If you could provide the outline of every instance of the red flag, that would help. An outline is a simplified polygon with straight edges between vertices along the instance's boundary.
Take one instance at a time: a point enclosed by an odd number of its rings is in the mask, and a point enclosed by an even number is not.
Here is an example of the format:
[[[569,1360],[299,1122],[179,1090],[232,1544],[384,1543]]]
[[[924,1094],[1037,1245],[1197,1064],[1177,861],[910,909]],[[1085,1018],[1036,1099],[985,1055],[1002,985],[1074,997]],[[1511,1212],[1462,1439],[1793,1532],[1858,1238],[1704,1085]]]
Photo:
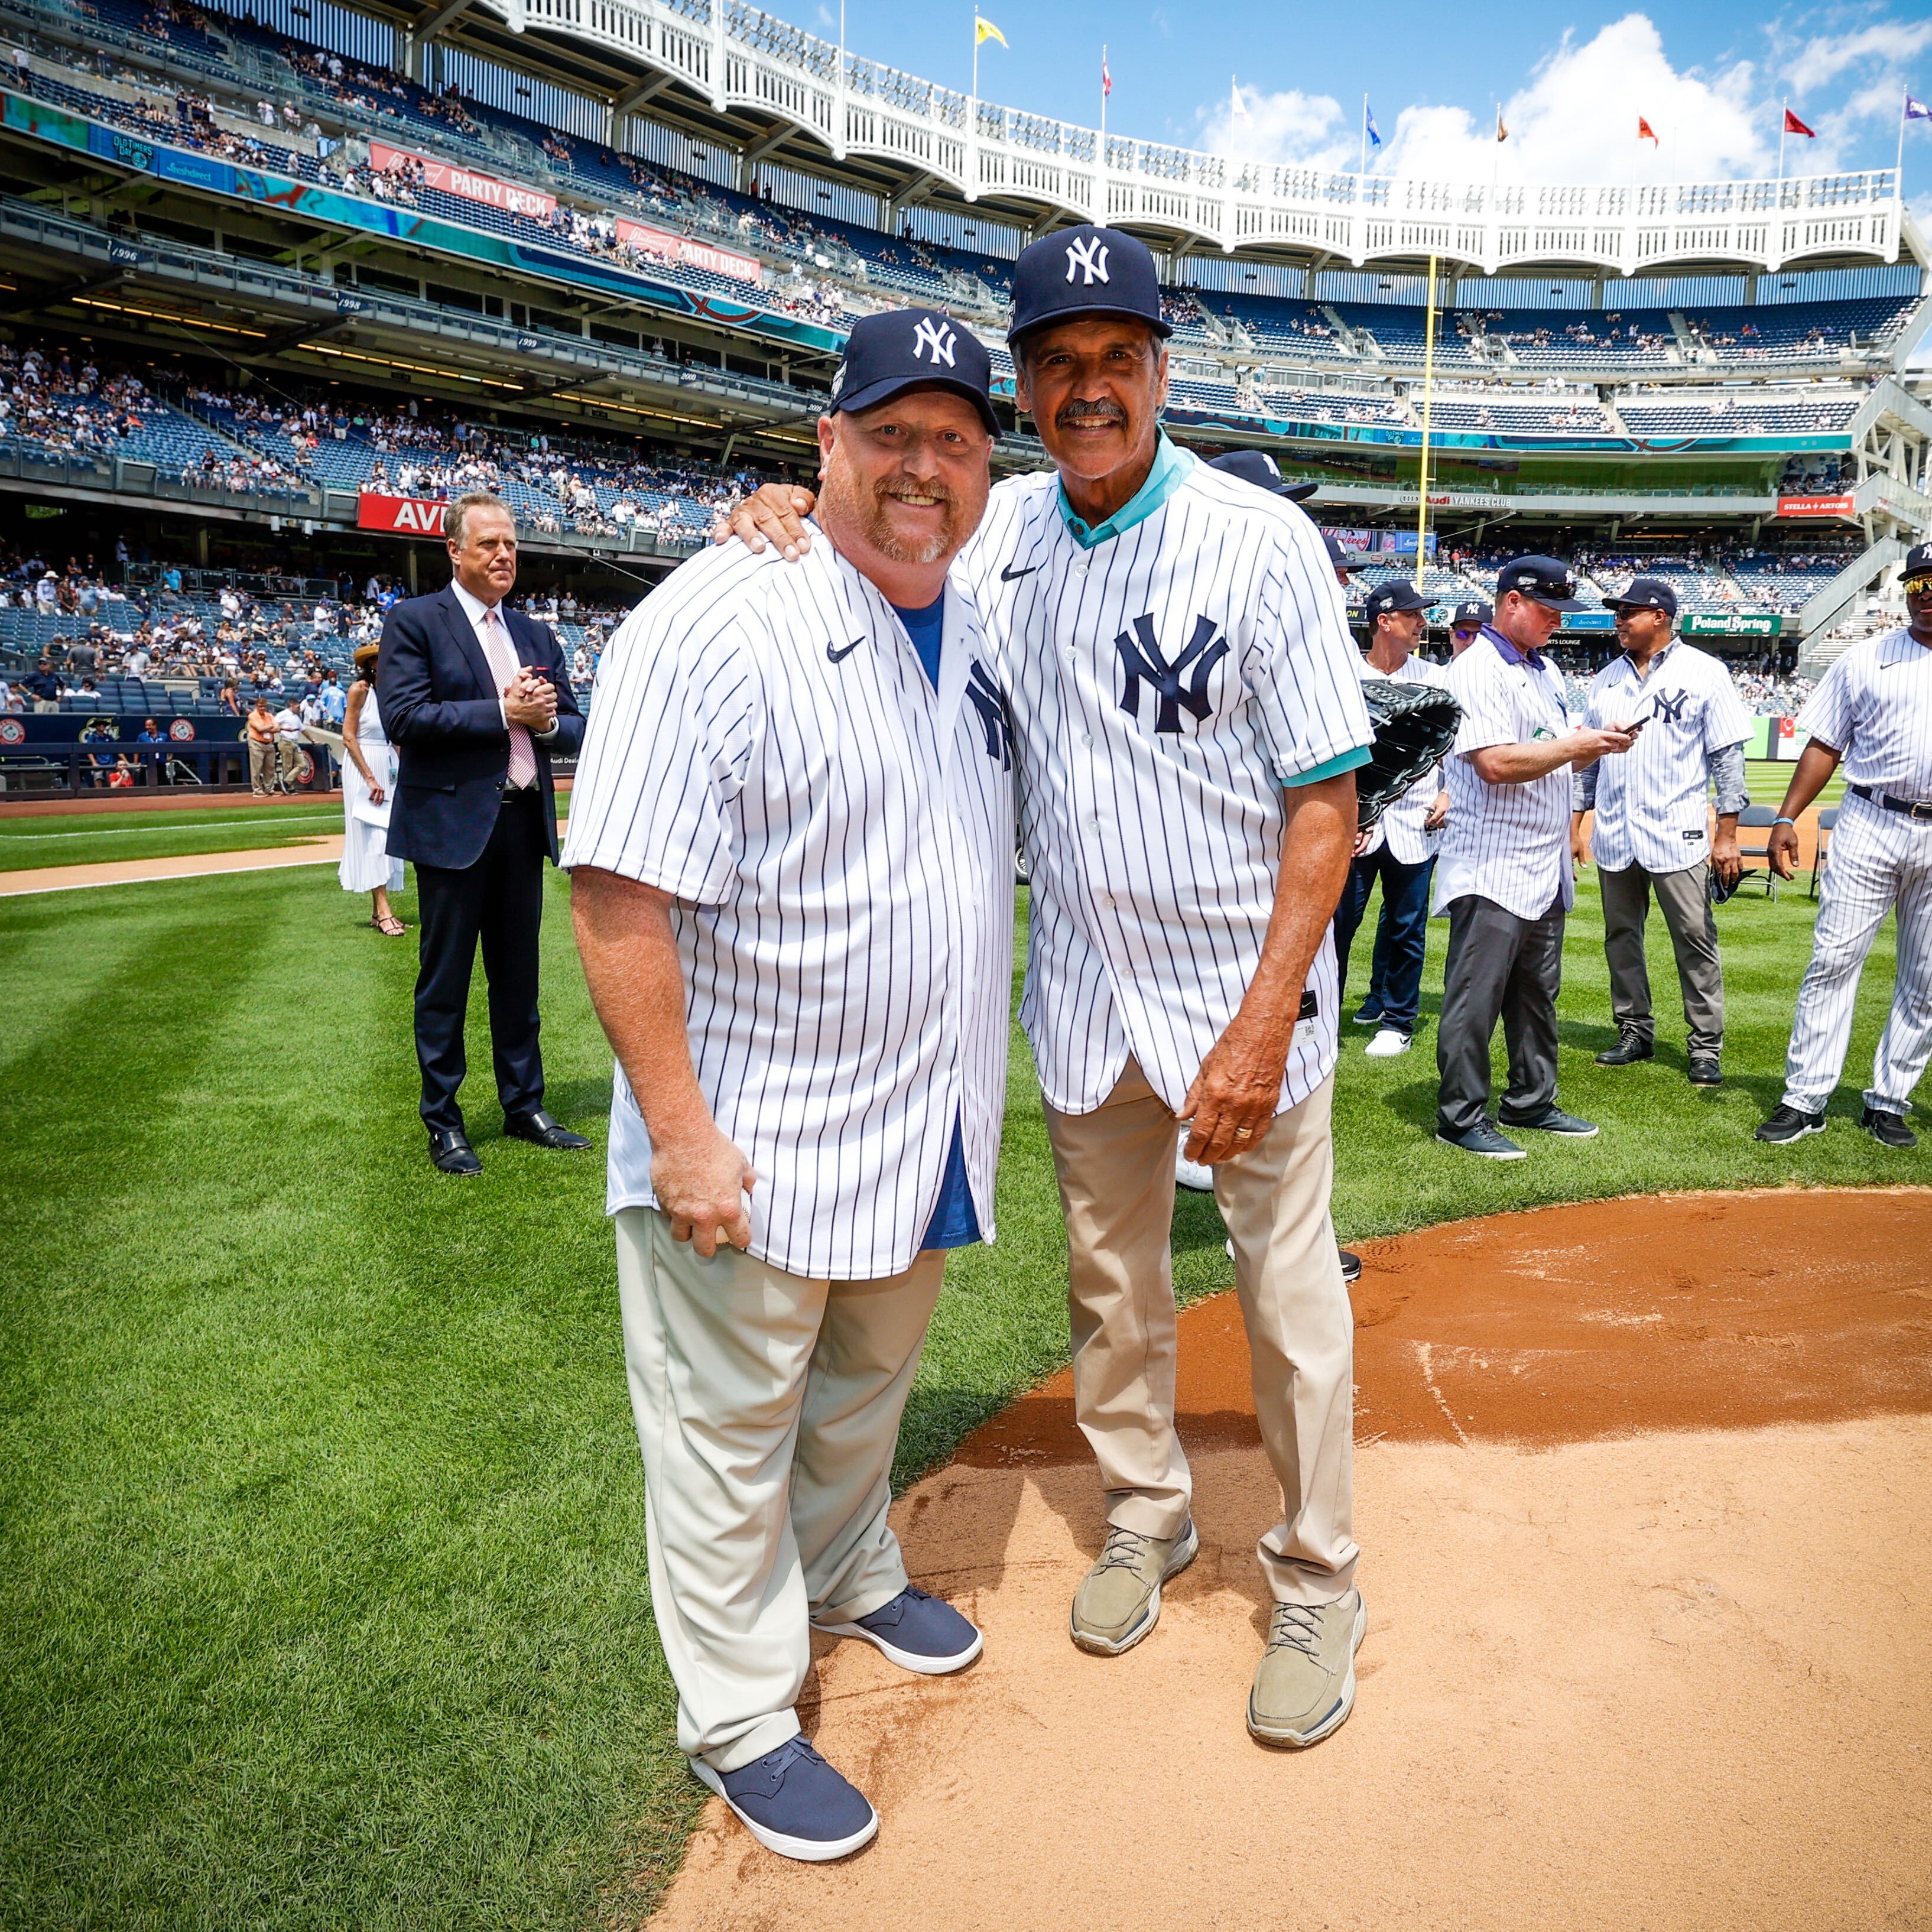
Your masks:
[[[1654,146],[1659,146],[1659,138],[1646,118],[1639,116],[1637,137],[1640,141],[1647,140]]]
[[[1102,70],[1102,93],[1104,98],[1111,96],[1112,82],[1104,50]]]
[[[1807,125],[1787,107],[1784,111],[1783,132],[1786,135],[1796,134],[1808,138],[1816,138],[1815,131]]]

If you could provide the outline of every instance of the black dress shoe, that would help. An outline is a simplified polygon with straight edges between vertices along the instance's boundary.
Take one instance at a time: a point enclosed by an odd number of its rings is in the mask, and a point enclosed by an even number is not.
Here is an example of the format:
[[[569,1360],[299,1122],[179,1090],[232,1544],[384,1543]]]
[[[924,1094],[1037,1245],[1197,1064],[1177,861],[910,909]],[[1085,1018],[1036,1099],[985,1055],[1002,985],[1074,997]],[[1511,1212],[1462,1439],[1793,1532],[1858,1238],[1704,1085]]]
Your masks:
[[[445,1174],[471,1177],[482,1173],[482,1165],[473,1150],[464,1130],[432,1130],[430,1134],[430,1156],[435,1167]]]
[[[1352,1283],[1358,1279],[1362,1271],[1362,1263],[1360,1256],[1346,1250],[1337,1250],[1344,1283]]]
[[[1605,1066],[1623,1066],[1654,1058],[1654,1051],[1653,1040],[1630,1029],[1624,1029],[1617,1046],[1595,1056],[1595,1064]]]
[[[1692,1053],[1688,1058],[1688,1076],[1690,1084],[1696,1086],[1714,1088],[1722,1084],[1721,1065],[1718,1054],[1708,1053]]]
[[[506,1136],[518,1137],[553,1150],[582,1150],[591,1148],[590,1140],[566,1129],[544,1112],[540,1110],[505,1120],[504,1131]]]

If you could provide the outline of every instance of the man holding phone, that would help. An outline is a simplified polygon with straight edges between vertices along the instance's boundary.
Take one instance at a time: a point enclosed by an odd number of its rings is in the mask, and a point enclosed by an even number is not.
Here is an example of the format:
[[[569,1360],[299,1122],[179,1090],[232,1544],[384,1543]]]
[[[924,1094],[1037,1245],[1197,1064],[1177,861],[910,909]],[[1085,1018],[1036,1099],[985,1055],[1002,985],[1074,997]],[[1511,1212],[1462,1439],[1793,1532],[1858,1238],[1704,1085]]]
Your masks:
[[[1628,757],[1583,767],[1578,774],[1570,835],[1574,862],[1598,866],[1617,1044],[1596,1057],[1599,1066],[1626,1066],[1654,1057],[1654,1025],[1645,950],[1645,930],[1652,892],[1660,905],[1675,953],[1688,1035],[1688,1078],[1694,1086],[1720,1084],[1724,994],[1712,891],[1726,896],[1742,871],[1736,836],[1737,816],[1747,804],[1743,753],[1750,722],[1723,664],[1672,635],[1678,598],[1668,582],[1638,576],[1610,604],[1623,652],[1593,681],[1585,724],[1640,734]],[[1708,825],[1714,789],[1718,820],[1714,841]]]

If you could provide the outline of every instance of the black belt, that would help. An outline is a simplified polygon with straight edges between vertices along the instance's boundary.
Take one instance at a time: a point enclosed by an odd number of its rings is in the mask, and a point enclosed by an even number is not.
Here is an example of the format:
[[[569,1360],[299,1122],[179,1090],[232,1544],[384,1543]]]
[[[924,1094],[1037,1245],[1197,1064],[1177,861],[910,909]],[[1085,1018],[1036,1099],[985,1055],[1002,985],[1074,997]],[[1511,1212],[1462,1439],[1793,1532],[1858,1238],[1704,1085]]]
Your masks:
[[[524,786],[513,786],[505,782],[501,789],[500,796],[502,802],[511,802],[528,799],[534,800],[540,796],[540,787],[535,783]]]
[[[1884,809],[1902,815],[1918,823],[1932,823],[1932,802],[1915,802],[1874,792],[1872,788],[1849,783],[1845,789],[1852,795],[1880,806]]]

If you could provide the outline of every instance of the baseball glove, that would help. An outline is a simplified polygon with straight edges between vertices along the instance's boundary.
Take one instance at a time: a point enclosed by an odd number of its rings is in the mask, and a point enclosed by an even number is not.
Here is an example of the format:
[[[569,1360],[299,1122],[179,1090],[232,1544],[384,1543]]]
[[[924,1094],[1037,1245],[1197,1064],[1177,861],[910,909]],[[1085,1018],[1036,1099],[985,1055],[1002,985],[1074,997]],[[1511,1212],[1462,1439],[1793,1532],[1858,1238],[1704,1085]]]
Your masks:
[[[1438,686],[1378,679],[1364,680],[1361,688],[1375,732],[1369,762],[1355,769],[1359,829],[1365,830],[1374,826],[1386,808],[1445,758],[1454,742],[1462,713],[1450,692]]]

